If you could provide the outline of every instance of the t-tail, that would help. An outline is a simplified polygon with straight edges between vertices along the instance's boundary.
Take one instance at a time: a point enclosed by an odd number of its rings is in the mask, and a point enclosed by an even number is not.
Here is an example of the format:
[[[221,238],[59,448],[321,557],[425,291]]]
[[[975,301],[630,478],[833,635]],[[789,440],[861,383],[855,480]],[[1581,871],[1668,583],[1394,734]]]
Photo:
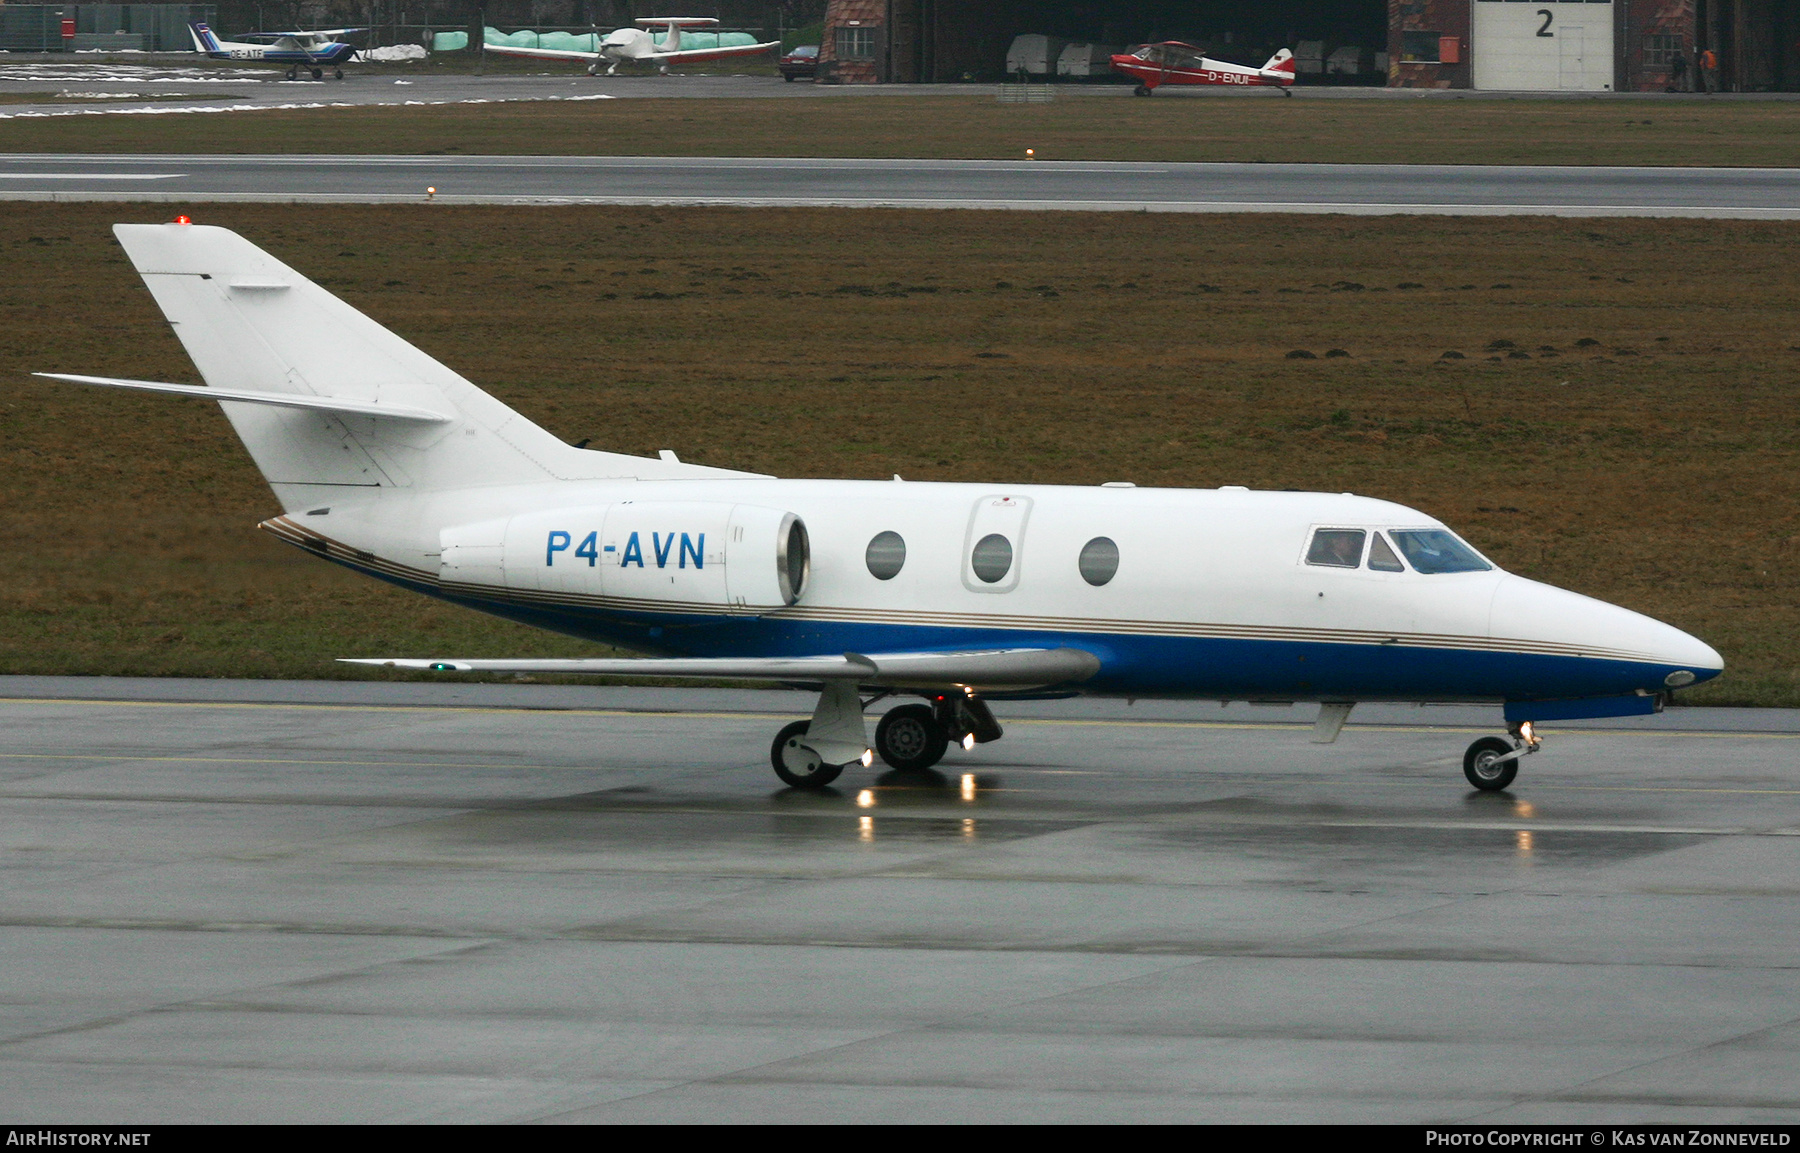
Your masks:
[[[188,26],[197,52],[210,55],[224,52],[219,41],[205,22],[188,24]]]
[[[286,511],[378,498],[390,489],[418,493],[496,485],[607,477],[660,478],[749,474],[582,449],[566,444],[445,366],[228,229],[179,223],[162,225],[116,224],[114,232],[207,385],[201,386],[45,373],[73,382],[216,399]]]
[[[1288,49],[1284,48],[1277,51],[1265,64],[1260,71],[1266,77],[1277,82],[1290,84],[1295,81],[1296,67],[1293,53]]]

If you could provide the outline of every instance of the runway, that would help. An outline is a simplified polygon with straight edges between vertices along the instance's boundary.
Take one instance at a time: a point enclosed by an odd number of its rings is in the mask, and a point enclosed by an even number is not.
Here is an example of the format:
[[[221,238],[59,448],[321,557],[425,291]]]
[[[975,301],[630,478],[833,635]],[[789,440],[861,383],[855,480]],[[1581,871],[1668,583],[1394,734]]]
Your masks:
[[[431,684],[0,679],[1,956],[0,1109],[17,1123],[236,1121],[1175,1121],[1784,1122],[1800,1120],[1800,756],[1800,711],[1677,709],[1650,719],[1556,727],[1508,795],[1473,795],[1459,777],[1460,750],[1493,728],[1492,710],[1361,707],[1338,745],[1309,744],[1310,709],[1082,701],[1000,705],[1008,737],[947,762],[929,779],[853,771],[822,796],[780,790],[764,761],[772,732],[810,702],[787,692]]]
[[[149,201],[184,204],[237,201],[300,203],[425,203],[429,187],[438,203],[902,207],[1096,211],[1711,217],[1800,220],[1800,169],[1521,167],[1402,165],[1230,164],[746,158],[415,156],[131,156],[0,155],[0,199]]]

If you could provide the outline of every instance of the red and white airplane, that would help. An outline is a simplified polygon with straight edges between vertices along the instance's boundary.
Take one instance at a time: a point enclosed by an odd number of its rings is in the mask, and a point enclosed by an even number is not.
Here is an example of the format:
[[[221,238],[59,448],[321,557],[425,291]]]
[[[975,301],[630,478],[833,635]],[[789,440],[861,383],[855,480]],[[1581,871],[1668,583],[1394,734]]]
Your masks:
[[[1276,86],[1284,90],[1294,84],[1296,76],[1293,53],[1287,49],[1280,49],[1260,68],[1213,60],[1205,56],[1202,49],[1182,42],[1170,41],[1139,46],[1130,53],[1111,56],[1111,67],[1139,80],[1135,95],[1150,96],[1156,88],[1166,84],[1179,85]]]
[[[513,47],[488,44],[484,50],[490,53],[531,58],[587,61],[589,75],[595,74],[603,62],[607,64],[606,75],[614,75],[619,64],[633,61],[656,63],[665,75],[672,64],[696,63],[732,57],[762,54],[779,47],[779,41],[724,47],[681,49],[681,29],[718,25],[718,19],[692,17],[638,18],[636,28],[620,28],[608,33],[599,41],[596,51]],[[667,29],[662,42],[657,44],[654,34],[655,29]]]

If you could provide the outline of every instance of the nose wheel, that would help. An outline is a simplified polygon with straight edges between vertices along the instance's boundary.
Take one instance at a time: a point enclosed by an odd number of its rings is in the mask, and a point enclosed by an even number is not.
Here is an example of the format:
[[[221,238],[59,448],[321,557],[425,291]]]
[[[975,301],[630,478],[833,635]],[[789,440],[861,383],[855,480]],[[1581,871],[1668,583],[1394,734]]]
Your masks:
[[[1516,778],[1521,758],[1538,752],[1542,743],[1529,721],[1512,729],[1512,741],[1496,737],[1480,738],[1471,744],[1465,753],[1463,769],[1465,777],[1472,786],[1481,791],[1499,791],[1508,787]]]

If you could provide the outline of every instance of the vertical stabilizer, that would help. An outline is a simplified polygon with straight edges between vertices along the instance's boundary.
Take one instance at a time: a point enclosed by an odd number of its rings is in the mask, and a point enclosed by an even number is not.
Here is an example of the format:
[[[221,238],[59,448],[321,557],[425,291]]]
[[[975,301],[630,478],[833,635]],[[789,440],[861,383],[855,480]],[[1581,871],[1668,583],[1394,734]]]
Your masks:
[[[227,402],[221,406],[261,471],[289,511],[350,490],[402,487],[435,488],[539,481],[558,475],[557,462],[579,453],[441,364],[228,229],[180,224],[114,226],[116,235],[209,387],[288,393],[394,405],[454,414],[449,422],[427,425],[344,414]]]

